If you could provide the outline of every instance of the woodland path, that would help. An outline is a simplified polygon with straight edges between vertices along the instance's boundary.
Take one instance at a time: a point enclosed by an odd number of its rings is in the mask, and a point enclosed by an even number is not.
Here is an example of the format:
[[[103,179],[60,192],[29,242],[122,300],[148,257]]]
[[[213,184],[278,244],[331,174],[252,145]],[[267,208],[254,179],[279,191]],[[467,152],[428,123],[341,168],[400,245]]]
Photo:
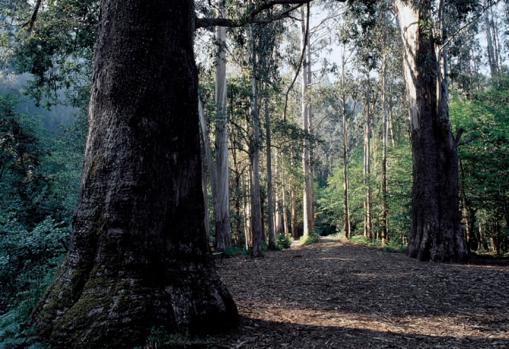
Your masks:
[[[319,243],[304,247],[297,247],[281,252],[270,252],[262,259],[239,257],[217,261],[220,275],[233,295],[242,316],[238,330],[225,336],[212,338],[206,347],[235,348],[411,348],[509,348],[509,266],[440,264],[419,262],[398,253],[390,253],[322,238]]]

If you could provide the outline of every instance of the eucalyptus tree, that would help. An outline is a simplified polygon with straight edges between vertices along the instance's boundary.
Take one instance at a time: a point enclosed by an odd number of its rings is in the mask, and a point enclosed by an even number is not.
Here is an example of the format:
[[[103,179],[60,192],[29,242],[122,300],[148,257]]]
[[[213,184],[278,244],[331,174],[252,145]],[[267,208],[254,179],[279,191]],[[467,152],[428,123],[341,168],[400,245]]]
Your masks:
[[[412,225],[408,255],[423,260],[446,261],[465,261],[468,253],[460,224],[458,175],[458,158],[457,147],[460,135],[453,137],[448,114],[447,49],[442,45],[447,39],[447,28],[445,24],[446,12],[451,5],[441,1],[437,4],[429,0],[396,0],[395,4],[404,50],[403,62],[408,99],[410,106],[413,162]]]
[[[216,78],[215,93],[216,115],[216,131],[215,138],[216,160],[214,207],[215,219],[216,249],[222,251],[231,245],[231,235],[229,195],[229,170],[228,133],[228,114],[226,104],[227,99],[226,66],[226,28],[221,26],[216,26],[216,33],[217,52],[216,61]],[[225,0],[218,0],[218,13],[220,17],[225,17]]]
[[[141,346],[151,327],[162,326],[172,330],[198,331],[215,327],[221,329],[235,324],[237,317],[236,305],[220,280],[209,255],[203,220],[204,209],[201,180],[197,85],[197,73],[193,54],[194,6],[192,1],[153,2],[105,0],[101,4],[101,17],[94,63],[94,82],[91,94],[89,127],[81,195],[75,221],[70,250],[63,267],[34,312],[33,318],[40,335],[57,347]],[[156,77],[158,84],[147,83]]]

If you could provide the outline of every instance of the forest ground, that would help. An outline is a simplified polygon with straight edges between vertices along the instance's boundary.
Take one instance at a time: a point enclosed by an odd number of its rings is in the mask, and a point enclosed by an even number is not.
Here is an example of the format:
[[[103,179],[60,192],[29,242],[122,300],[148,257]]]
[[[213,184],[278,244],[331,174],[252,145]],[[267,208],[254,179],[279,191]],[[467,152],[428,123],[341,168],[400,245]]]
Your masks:
[[[240,326],[235,332],[219,337],[212,337],[205,341],[206,347],[233,348],[460,348],[509,348],[509,266],[472,264],[463,265],[451,264],[423,263],[399,254],[344,243],[333,239],[322,238],[319,243],[303,247],[297,247],[281,252],[268,252],[264,258],[254,259],[239,257],[217,261],[220,274],[236,301],[241,317]]]

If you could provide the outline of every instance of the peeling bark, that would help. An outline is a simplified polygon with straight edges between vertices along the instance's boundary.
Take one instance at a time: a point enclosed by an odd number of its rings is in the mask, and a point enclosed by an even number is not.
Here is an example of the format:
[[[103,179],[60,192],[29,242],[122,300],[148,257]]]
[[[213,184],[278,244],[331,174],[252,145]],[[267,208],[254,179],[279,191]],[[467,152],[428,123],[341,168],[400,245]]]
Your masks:
[[[396,0],[396,7],[404,48],[404,67],[407,95],[410,105],[412,150],[413,158],[412,221],[409,249],[409,255],[420,260],[447,261],[464,261],[467,257],[466,243],[460,224],[458,177],[458,161],[457,146],[451,132],[447,106],[447,81],[445,73],[446,55],[438,55],[437,44],[433,31],[431,12],[431,1],[410,1]]]

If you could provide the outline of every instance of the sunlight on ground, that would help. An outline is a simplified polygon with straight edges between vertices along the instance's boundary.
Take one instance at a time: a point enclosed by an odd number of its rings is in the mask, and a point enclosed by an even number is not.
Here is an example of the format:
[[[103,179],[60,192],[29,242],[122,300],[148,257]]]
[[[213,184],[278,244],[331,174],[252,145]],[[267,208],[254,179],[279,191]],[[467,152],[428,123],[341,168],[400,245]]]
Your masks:
[[[255,309],[245,310],[249,318],[260,320],[270,319],[275,322],[290,324],[346,329],[364,330],[412,336],[416,335],[441,337],[446,336],[459,338],[466,337],[499,339],[508,340],[509,334],[505,331],[496,331],[482,326],[483,316],[478,316],[478,324],[468,324],[463,316],[430,316],[420,317],[413,314],[404,317],[396,316],[387,317],[382,314],[363,314],[334,311],[302,309],[271,306],[257,304]]]

